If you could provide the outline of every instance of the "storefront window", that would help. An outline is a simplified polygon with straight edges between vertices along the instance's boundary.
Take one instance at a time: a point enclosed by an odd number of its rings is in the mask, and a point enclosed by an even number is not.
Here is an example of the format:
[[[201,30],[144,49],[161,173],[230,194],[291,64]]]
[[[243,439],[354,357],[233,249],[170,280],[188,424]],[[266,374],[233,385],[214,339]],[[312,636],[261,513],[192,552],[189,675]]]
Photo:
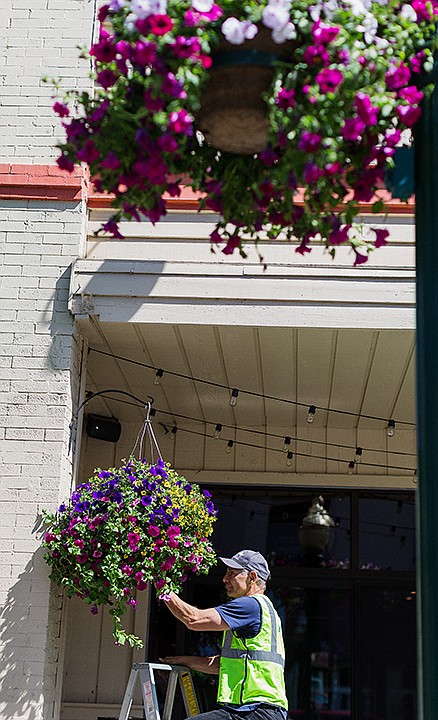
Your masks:
[[[219,513],[214,536],[215,550],[225,558],[244,548],[258,549],[270,560],[272,575],[267,591],[282,618],[286,648],[285,674],[290,718],[309,720],[413,720],[416,703],[416,622],[415,609],[414,498],[412,492],[372,493],[360,491],[322,492],[323,505],[333,522],[329,545],[313,553],[306,552],[300,527],[314,500],[322,495],[320,490],[222,488],[212,493]],[[148,659],[152,661],[169,654],[214,654],[220,650],[220,633],[191,633],[170,617],[167,610],[156,605],[153,609]],[[224,567],[219,563],[207,577],[193,578],[184,590],[186,599],[199,607],[211,607],[227,600],[222,581]],[[195,681],[203,711],[215,707],[216,680],[213,676],[196,675]]]

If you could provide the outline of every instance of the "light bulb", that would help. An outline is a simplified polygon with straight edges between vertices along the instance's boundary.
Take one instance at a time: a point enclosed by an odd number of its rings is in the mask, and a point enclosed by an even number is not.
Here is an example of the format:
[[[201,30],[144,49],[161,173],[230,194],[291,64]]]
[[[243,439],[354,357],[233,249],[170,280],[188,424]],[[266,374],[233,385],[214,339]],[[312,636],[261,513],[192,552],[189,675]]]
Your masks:
[[[237,399],[239,394],[239,390],[235,388],[232,390],[230,398],[229,403],[231,407],[235,407],[237,404]]]
[[[315,414],[316,412],[316,406],[312,405],[309,406],[307,421],[309,424],[312,423],[313,423]]]
[[[391,418],[388,422],[387,429],[387,436],[389,437],[393,437],[395,433],[395,421],[392,419]]]
[[[215,428],[214,434],[214,438],[219,439],[222,429],[222,424],[218,423]]]
[[[287,436],[284,439],[284,445],[283,450],[284,452],[288,452],[290,449],[291,441],[291,437]]]
[[[349,462],[348,467],[348,474],[351,475],[353,474],[353,471],[355,467],[355,460],[354,462],[353,460]]]
[[[363,452],[363,448],[359,447],[357,447],[355,453],[355,459],[356,463],[359,463],[361,460]]]
[[[171,434],[170,432],[171,438],[173,440],[175,440],[177,431],[178,429],[175,425],[171,430]]]
[[[163,376],[164,372],[162,369],[157,369],[155,378],[153,382],[153,384],[157,386],[160,385],[161,380]]]
[[[292,465],[293,459],[293,452],[289,450],[287,453],[286,465],[290,467]]]
[[[230,440],[229,440],[226,447],[226,452],[227,454],[231,453],[231,451],[234,445],[234,441]]]

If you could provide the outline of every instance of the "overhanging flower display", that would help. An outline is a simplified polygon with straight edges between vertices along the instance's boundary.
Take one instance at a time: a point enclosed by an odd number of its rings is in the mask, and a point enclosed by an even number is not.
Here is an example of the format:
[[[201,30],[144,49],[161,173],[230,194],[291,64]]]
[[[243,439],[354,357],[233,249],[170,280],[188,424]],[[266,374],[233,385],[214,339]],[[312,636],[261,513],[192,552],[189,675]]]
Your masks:
[[[353,225],[363,201],[373,203],[373,212],[384,212],[384,202],[375,197],[405,130],[412,128],[420,115],[428,73],[433,67],[438,0],[249,0],[245,3],[232,0],[112,0],[99,9],[100,36],[90,49],[96,72],[96,93],[71,93],[53,108],[62,117],[67,139],[60,146],[59,166],[71,172],[76,163],[87,162],[98,190],[113,193],[115,213],[102,229],[116,237],[122,237],[117,224],[122,220],[146,218],[155,223],[166,213],[165,197],[179,195],[181,183],[201,194],[200,207],[220,213],[220,220],[211,235],[212,244],[228,256],[236,250],[243,256],[246,241],[283,236],[298,243],[296,249],[301,254],[309,253],[311,241],[322,241],[332,253],[339,244],[349,244],[354,248],[356,265],[366,261],[369,251],[387,243],[387,232],[381,229],[363,236]],[[212,145],[202,125],[203,98],[218,65],[234,63],[240,68],[243,90],[247,66],[260,64],[262,55],[273,73],[263,96],[267,129],[265,143],[255,152],[231,152]],[[269,52],[260,51],[260,40],[268,36]],[[421,91],[415,78],[423,76]]]
[[[78,596],[92,606],[91,611],[96,614],[100,605],[109,605],[114,622],[114,638],[117,643],[141,647],[142,641],[122,628],[121,619],[127,608],[137,606],[136,592],[146,589],[148,583],[153,582],[161,599],[172,590],[178,592],[190,574],[206,573],[217,560],[209,540],[216,516],[210,493],[187,481],[161,460],[154,464],[131,459],[122,467],[96,471],[89,481],[78,486],[67,503],[61,505],[56,513],[45,513],[47,528],[43,544],[47,549],[45,559],[51,567],[51,578],[67,591],[68,596]]]

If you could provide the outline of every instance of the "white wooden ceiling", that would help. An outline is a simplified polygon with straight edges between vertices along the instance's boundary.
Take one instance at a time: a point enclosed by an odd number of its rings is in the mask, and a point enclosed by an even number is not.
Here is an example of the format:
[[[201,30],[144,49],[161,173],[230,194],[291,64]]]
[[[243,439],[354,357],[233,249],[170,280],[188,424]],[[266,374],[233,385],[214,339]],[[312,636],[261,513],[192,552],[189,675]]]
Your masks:
[[[228,326],[170,325],[123,323],[97,323],[90,345],[87,367],[87,390],[93,392],[109,389],[122,390],[144,400],[150,395],[154,396],[157,413],[154,422],[158,436],[166,443],[164,425],[192,432],[187,441],[198,448],[200,435],[212,437],[215,423],[224,424],[223,435],[242,443],[241,451],[254,466],[266,466],[251,445],[269,448],[282,446],[282,439],[264,435],[269,433],[303,439],[300,447],[294,440],[292,449],[327,457],[340,457],[344,463],[355,451],[340,448],[343,443],[374,448],[376,453],[368,453],[367,461],[415,469],[415,406],[414,331],[383,330],[258,328]],[[140,427],[145,414],[143,405],[134,406],[129,398],[119,395],[119,400],[96,398],[87,403],[87,411],[117,417],[122,423]],[[395,438],[387,438],[386,423],[391,417],[397,422]],[[229,406],[229,389],[235,387],[241,391],[235,408]],[[310,425],[306,422],[309,404],[317,407],[314,423]],[[160,386],[154,385],[156,367],[165,370]],[[206,467],[199,457],[196,465]],[[329,445],[312,445],[315,440]],[[258,395],[245,394],[244,389]]]

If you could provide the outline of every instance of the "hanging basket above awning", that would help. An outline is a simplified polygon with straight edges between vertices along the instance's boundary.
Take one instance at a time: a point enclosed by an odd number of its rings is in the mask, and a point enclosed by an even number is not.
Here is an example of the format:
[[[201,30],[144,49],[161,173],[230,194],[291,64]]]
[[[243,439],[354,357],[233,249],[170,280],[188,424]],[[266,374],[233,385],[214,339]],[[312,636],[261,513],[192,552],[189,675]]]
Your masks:
[[[251,155],[259,152],[266,147],[269,133],[268,108],[263,95],[269,90],[274,78],[276,62],[292,58],[295,44],[290,41],[280,45],[273,42],[267,28],[260,27],[257,36],[253,39],[244,42],[240,48],[223,40],[217,53],[213,55],[213,65],[209,73],[210,77],[202,94],[201,108],[196,117],[196,125],[205,137],[208,143],[225,152]]]

